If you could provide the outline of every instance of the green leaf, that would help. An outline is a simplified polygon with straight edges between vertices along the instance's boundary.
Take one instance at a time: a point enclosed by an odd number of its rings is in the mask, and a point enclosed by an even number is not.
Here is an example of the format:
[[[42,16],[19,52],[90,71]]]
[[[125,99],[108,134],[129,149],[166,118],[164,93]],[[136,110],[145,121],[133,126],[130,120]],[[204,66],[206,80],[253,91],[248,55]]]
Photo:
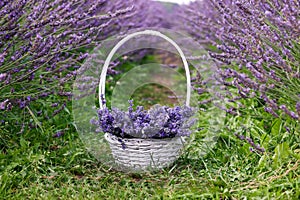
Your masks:
[[[271,134],[275,136],[277,136],[279,134],[281,130],[281,125],[282,127],[281,122],[281,120],[277,119],[276,120],[275,119],[271,130]]]
[[[42,132],[43,134],[44,132],[44,130],[41,124],[41,123],[34,114],[28,106],[25,107],[28,109],[28,110],[34,121],[38,126],[41,130]]]
[[[273,167],[276,167],[280,165],[285,161],[286,161],[290,154],[289,150],[289,146],[288,143],[284,142],[282,143],[277,145],[275,149],[275,153],[273,157]]]
[[[27,149],[29,145],[29,141],[28,143],[22,136],[20,139],[20,145],[22,149]]]
[[[71,114],[68,108],[66,107],[64,107],[64,111],[65,111],[70,115]]]
[[[267,157],[268,156],[264,155],[259,159],[258,166],[259,167],[257,168],[262,169],[266,166],[267,162]]]

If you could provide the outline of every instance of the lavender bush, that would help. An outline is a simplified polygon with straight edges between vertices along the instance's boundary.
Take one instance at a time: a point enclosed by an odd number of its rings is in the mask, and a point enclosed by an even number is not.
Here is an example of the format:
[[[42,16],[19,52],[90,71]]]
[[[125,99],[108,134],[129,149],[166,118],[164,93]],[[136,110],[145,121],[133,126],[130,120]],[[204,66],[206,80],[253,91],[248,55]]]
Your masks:
[[[184,17],[185,27],[191,34],[203,44],[207,44],[207,48],[211,50],[211,56],[221,65],[220,70],[222,77],[222,81],[228,91],[228,97],[233,101],[246,98],[258,97],[260,101],[264,104],[265,111],[276,117],[283,117],[288,116],[294,120],[299,121],[300,111],[300,91],[299,93],[300,79],[299,67],[300,59],[300,1],[289,1],[285,0],[281,1],[274,0],[268,1],[239,1],[233,0],[219,1],[213,0],[211,1],[198,1],[185,8]],[[222,108],[232,113],[236,114],[234,107],[228,108]],[[232,88],[236,88],[238,92],[236,94]]]
[[[110,111],[108,108],[98,109],[98,120],[92,119],[91,123],[99,127],[98,130],[100,132],[109,133],[122,138],[156,138],[156,139],[177,137],[182,136],[189,136],[191,133],[191,127],[195,124],[196,120],[192,117],[195,113],[194,109],[186,106],[181,107],[179,106],[172,108],[166,106],[154,105],[151,109],[147,111],[141,106],[137,106],[137,110],[134,110],[132,101],[129,101],[130,106],[128,107],[128,111],[122,111],[116,108],[112,108]]]
[[[112,28],[116,20],[127,15],[133,9],[128,7],[118,10],[113,10],[109,13],[105,11],[107,3],[104,1],[65,1],[61,0],[51,1],[2,1],[0,4],[0,16],[1,20],[0,37],[0,70],[1,110],[9,111],[23,109],[28,106],[33,102],[52,95],[58,95],[64,97],[70,97],[71,93],[67,90],[66,84],[76,75],[76,69],[79,68],[82,61],[88,55],[85,50],[80,48],[86,48],[96,44],[97,39],[107,38],[110,34],[103,34],[104,30]],[[65,107],[65,102],[51,102],[50,106],[59,108],[54,110],[52,115],[56,114]]]
[[[87,56],[90,49],[98,45],[100,41],[116,33],[121,32],[125,33],[128,29],[149,26],[160,26],[159,20],[152,21],[149,19],[159,19],[159,15],[155,16],[154,11],[156,7],[151,5],[148,1],[139,0],[121,1],[93,0],[79,0],[75,1],[55,0],[48,1],[24,0],[5,0],[0,2],[0,89],[1,93],[0,100],[0,114],[1,120],[0,124],[11,118],[11,113],[16,113],[12,116],[19,115],[20,112],[36,116],[43,116],[47,119],[52,118],[66,108],[66,105],[72,95],[70,87],[70,83],[76,74],[76,71]],[[115,73],[113,69],[117,64],[112,63],[112,69],[108,72]],[[17,124],[21,124],[17,118]],[[150,6],[152,10],[146,9]]]

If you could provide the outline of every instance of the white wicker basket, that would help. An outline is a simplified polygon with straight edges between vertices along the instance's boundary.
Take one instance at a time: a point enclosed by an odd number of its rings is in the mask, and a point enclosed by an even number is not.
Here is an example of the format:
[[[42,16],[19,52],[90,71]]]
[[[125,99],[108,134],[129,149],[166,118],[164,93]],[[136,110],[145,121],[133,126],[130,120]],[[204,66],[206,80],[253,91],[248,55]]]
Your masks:
[[[121,169],[143,171],[150,169],[160,169],[168,166],[174,163],[174,162],[179,156],[183,145],[184,137],[178,137],[162,139],[140,139],[134,138],[134,139],[119,138],[109,133],[105,133],[105,138],[108,142],[115,162]],[[130,39],[137,36],[142,35],[152,35],[160,37],[168,41],[176,48],[180,55],[184,65],[186,74],[187,83],[186,106],[189,106],[190,100],[191,88],[190,73],[187,61],[182,51],[178,45],[171,39],[163,34],[157,31],[149,30],[137,32],[128,35],[119,42],[115,46],[109,54],[104,63],[100,79],[99,88],[99,105],[102,110],[105,106],[105,102],[101,101],[105,94],[105,85],[107,70],[109,66],[111,60],[113,56],[118,49],[122,45]],[[123,148],[122,144],[126,146]],[[123,141],[120,143],[120,139]]]
[[[179,156],[183,145],[183,138],[179,137],[170,138],[162,139],[140,139],[136,138],[128,139],[122,139],[122,142],[120,142],[120,138],[106,132],[105,138],[109,143],[115,162],[119,168],[139,171],[143,171],[157,169],[161,169],[169,166],[174,163]]]

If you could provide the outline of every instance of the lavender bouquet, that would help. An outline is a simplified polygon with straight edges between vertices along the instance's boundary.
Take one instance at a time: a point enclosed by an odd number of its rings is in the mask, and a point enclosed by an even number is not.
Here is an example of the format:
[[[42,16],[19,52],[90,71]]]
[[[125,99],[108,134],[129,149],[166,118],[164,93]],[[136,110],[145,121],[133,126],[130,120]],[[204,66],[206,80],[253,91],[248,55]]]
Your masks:
[[[189,136],[192,132],[190,128],[196,123],[196,119],[192,117],[195,113],[195,109],[187,106],[177,106],[173,108],[166,106],[156,105],[147,111],[148,110],[144,110],[143,106],[139,106],[134,110],[133,106],[133,101],[130,99],[129,104],[128,111],[122,111],[117,108],[113,108],[110,110],[106,107],[98,110],[98,120],[92,119],[91,123],[99,127],[98,130],[100,132],[109,133],[118,137],[123,138],[148,138],[157,139],[170,138],[182,136]]]

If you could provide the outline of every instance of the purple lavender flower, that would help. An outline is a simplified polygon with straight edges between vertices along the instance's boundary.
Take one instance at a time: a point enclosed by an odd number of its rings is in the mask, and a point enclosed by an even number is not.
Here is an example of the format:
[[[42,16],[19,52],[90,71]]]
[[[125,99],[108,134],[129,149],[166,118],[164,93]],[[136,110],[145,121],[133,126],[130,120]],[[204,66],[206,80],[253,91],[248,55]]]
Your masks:
[[[256,151],[260,153],[264,153],[265,151],[265,149],[258,144],[255,144],[253,140],[251,138],[247,137],[243,136],[245,135],[240,135],[236,133],[234,135],[238,138],[243,141],[245,141],[249,144],[250,144],[251,147],[249,148],[251,152],[252,152]]]
[[[300,101],[296,103],[296,110],[299,116],[300,116]]]
[[[192,119],[194,114],[195,114],[195,110],[189,107],[184,106],[182,107],[179,106],[172,108],[165,106],[154,105],[149,111],[144,110],[142,106],[137,106],[136,110],[132,107],[134,106],[132,101],[129,101],[128,111],[124,112],[116,108],[109,110],[108,108],[98,109],[98,120],[91,120],[91,123],[95,125],[100,127],[103,132],[108,133],[124,138],[170,138],[178,136],[189,136],[191,132],[190,128],[195,124],[196,120]]]
[[[7,102],[9,101],[7,98],[6,100],[0,103],[0,110],[5,110],[6,108]]]
[[[60,137],[65,134],[65,132],[61,130],[59,131],[58,131],[52,136],[56,138],[59,137]]]
[[[7,75],[6,73],[1,73],[0,76],[0,82],[4,81]]]

